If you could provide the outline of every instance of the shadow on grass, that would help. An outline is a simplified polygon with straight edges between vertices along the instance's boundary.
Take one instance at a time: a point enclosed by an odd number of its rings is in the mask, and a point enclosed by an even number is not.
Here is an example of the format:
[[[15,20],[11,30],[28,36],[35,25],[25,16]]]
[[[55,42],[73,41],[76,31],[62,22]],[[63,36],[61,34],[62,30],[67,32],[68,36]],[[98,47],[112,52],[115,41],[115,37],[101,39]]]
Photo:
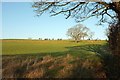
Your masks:
[[[100,55],[105,55],[103,54],[108,53],[110,52],[105,50],[107,50],[107,46],[106,45],[94,44],[87,44],[85,45],[76,46],[70,47],[66,47],[67,49],[67,51],[61,52],[56,52],[42,53],[33,53],[27,54],[29,53],[25,54],[20,54],[6,55],[2,55],[5,56],[46,56],[47,55],[56,56],[54,57],[58,56],[62,56],[67,54],[71,54],[74,56],[84,55],[82,56],[89,55],[90,54],[91,55],[90,53],[92,52],[97,54]]]
[[[104,67],[102,63],[102,59],[103,61],[107,60],[107,57],[109,53],[110,52],[106,51],[107,49],[107,45],[94,44],[88,44],[90,45],[85,45],[69,47],[65,47],[69,50],[64,52],[45,53],[41,53],[39,54],[35,53],[28,55],[30,54],[25,54],[19,55],[21,54],[15,55],[10,55],[12,56],[4,55],[3,58],[3,69],[5,69],[4,72],[4,76],[5,78],[7,74],[8,75],[13,74],[12,77],[23,77],[23,75],[21,75],[21,72],[25,74],[29,72],[30,74],[30,72],[26,70],[28,70],[30,69],[32,75],[32,69],[34,73],[36,70],[36,69],[44,71],[45,70],[42,75],[41,73],[40,75],[41,71],[35,73],[40,74],[36,77],[55,77],[55,73],[56,74],[60,73],[59,77],[76,78],[104,78],[105,76]],[[10,65],[14,66],[10,68],[13,68],[17,70],[9,69],[7,69],[11,67],[7,67]],[[29,66],[35,66],[33,67],[28,69],[28,63],[30,63]],[[53,66],[53,69],[49,70],[50,65],[51,66]],[[16,63],[18,63],[18,66],[17,64],[15,68],[14,65],[12,65]],[[53,56],[51,57],[44,57],[48,55]],[[41,61],[45,62],[44,63],[41,67],[42,62]],[[60,55],[62,58],[59,59]],[[62,69],[60,70],[55,70],[57,69]],[[72,56],[73,58],[70,57]],[[34,77],[37,75],[33,76]],[[50,63],[49,61],[50,59]],[[42,70],[41,68],[42,66]],[[38,61],[35,61],[36,60]],[[22,69],[23,68],[25,69]],[[8,72],[5,72],[6,71]],[[15,73],[12,73],[13,72]]]

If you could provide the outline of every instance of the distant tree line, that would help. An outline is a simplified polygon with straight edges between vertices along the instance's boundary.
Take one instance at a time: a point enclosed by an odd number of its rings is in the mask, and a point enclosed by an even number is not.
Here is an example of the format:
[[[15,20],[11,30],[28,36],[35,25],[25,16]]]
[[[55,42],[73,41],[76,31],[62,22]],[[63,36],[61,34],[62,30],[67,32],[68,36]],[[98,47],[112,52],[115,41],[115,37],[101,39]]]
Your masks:
[[[53,37],[52,39],[48,38],[43,38],[45,39],[39,38],[39,40],[62,40],[62,38],[54,39]]]

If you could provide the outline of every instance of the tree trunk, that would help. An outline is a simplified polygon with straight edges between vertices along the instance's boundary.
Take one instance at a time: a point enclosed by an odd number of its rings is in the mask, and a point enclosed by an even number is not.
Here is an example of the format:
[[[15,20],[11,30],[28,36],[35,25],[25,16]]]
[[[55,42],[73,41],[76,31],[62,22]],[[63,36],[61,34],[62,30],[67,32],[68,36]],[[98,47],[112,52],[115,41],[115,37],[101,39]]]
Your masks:
[[[108,77],[111,78],[115,78],[120,79],[120,3],[116,3],[116,1],[114,4],[115,8],[113,10],[116,12],[118,21],[116,21],[118,22],[110,26],[110,33],[108,37],[109,39],[109,45],[113,56],[113,60],[112,58],[111,63],[108,64],[107,62],[109,70],[108,71]]]
[[[78,39],[76,38],[75,37],[75,42],[78,43]]]
[[[117,23],[114,23],[114,24],[110,26],[110,33],[108,39],[109,37],[109,44],[113,55],[120,56],[120,2],[114,2],[110,4],[110,10],[111,8],[114,12],[115,11],[117,18],[116,16],[117,20]]]

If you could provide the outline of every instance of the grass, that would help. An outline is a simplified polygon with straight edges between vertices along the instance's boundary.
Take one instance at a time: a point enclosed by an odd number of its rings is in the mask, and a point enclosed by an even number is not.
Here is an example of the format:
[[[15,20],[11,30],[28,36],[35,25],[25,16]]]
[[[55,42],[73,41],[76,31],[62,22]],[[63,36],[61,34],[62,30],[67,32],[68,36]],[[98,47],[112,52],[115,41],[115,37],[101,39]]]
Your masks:
[[[105,74],[103,60],[106,58],[104,58],[108,53],[106,45],[106,41],[81,41],[78,43],[73,42],[73,41],[66,40],[56,41],[58,40],[53,41],[45,40],[47,41],[33,40],[4,40],[2,41],[3,53],[2,63],[3,71],[3,78],[10,77],[14,78],[12,77],[19,78],[17,77],[32,78],[51,78],[49,77],[55,78],[53,77],[60,78],[105,78],[106,76]]]
[[[2,43],[2,51],[3,55],[9,55],[24,54],[36,54],[45,53],[49,53],[62,52],[69,51],[70,46],[71,47],[84,45],[91,44],[101,44],[101,45],[105,43],[105,41],[82,41],[78,43],[76,43],[72,41],[63,40],[61,41],[56,40],[52,41],[49,41],[45,40],[47,41],[42,40],[44,41],[36,40],[3,40]],[[77,50],[72,50],[75,51]]]

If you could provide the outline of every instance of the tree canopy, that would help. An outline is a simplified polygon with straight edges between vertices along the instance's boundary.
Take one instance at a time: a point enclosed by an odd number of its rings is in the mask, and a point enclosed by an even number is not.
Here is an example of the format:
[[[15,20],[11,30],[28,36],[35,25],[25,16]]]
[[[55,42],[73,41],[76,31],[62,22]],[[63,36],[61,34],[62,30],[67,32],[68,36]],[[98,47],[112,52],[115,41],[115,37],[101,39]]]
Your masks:
[[[86,20],[87,19],[91,17],[95,17],[95,15],[98,19],[99,17],[99,23],[101,24],[103,22],[108,22],[110,23],[114,21],[117,21],[117,19],[120,19],[120,5],[120,1],[118,0],[119,2],[114,2],[114,0],[112,0],[108,2],[102,1],[104,2],[87,2],[89,1],[85,2],[64,2],[64,0],[60,0],[62,1],[54,2],[36,2],[33,4],[33,8],[35,8],[35,10],[38,16],[42,15],[45,12],[49,12],[51,16],[54,16],[60,14],[64,14],[66,17],[67,20],[69,17],[75,18],[75,19],[77,22]]]
[[[87,33],[90,33],[90,29],[85,26],[82,25],[82,24],[78,24],[68,29],[67,34],[69,36],[77,42],[83,38],[83,40],[85,36],[86,37],[90,35]]]

